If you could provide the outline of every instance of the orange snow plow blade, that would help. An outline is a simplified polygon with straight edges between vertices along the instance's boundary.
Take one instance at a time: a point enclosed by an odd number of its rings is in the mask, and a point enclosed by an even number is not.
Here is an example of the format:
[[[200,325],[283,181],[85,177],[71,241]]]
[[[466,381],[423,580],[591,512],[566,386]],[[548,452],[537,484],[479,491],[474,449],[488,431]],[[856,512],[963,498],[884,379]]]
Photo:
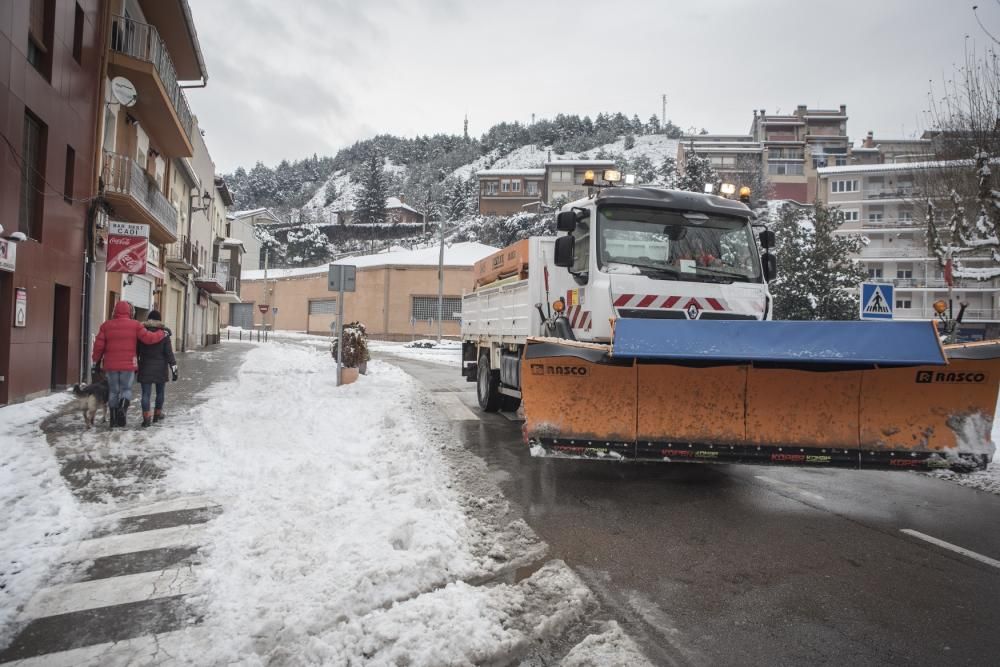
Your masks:
[[[675,359],[653,359],[616,353],[617,346],[588,344],[554,339],[529,339],[521,373],[526,435],[536,456],[669,461],[721,461],[754,463],[969,470],[985,466],[992,458],[994,447],[989,438],[1000,385],[1000,343],[983,343],[940,348],[933,325],[927,324],[934,343],[925,348],[930,364],[914,364],[920,355],[886,361],[897,365],[885,367],[866,359],[832,363],[829,359],[781,361],[756,359],[706,359],[704,355],[687,354]],[[643,341],[650,340],[648,329],[643,331]],[[882,323],[863,323],[871,327],[886,326]]]

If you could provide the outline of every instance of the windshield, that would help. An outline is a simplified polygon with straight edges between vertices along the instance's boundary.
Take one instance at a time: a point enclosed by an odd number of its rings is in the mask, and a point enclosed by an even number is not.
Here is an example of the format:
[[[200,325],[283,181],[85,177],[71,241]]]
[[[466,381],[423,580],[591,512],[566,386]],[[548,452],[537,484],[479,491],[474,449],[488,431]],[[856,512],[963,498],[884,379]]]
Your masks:
[[[760,264],[750,225],[742,218],[623,206],[609,206],[598,209],[599,234],[598,245],[599,268],[608,273],[627,273],[647,275],[654,278],[716,282],[761,282]]]

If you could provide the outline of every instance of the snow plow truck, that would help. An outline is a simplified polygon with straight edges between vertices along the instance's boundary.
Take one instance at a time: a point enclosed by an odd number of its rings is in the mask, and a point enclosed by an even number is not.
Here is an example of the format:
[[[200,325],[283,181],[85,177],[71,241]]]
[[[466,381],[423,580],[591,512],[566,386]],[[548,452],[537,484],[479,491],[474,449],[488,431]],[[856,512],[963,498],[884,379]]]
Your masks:
[[[774,236],[742,201],[716,195],[671,191],[659,188],[612,186],[568,204],[556,213],[557,236],[524,239],[476,264],[474,288],[462,297],[463,376],[476,383],[479,406],[485,411],[516,410],[523,403],[524,433],[533,456],[621,461],[722,462],[903,469],[947,468],[965,472],[987,466],[994,454],[991,431],[1000,383],[1000,345],[996,342],[944,345],[935,321],[773,321],[768,282],[775,277]]]

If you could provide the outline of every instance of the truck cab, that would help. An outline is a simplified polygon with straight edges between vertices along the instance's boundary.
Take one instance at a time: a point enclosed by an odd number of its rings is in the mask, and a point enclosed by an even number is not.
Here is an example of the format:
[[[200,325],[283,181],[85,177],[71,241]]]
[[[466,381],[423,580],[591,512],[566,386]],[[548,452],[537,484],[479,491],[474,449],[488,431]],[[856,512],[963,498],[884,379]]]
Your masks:
[[[603,342],[610,340],[611,318],[634,318],[705,320],[733,319],[754,320],[770,319],[772,307],[766,281],[773,276],[775,259],[768,253],[760,255],[752,227],[753,214],[745,204],[722,197],[647,187],[618,187],[602,189],[596,196],[566,204],[557,215],[557,230],[567,233],[555,241],[553,264],[557,283],[567,284],[567,309],[577,340]],[[764,230],[760,237],[764,249],[773,245],[773,233]],[[574,319],[574,309],[579,306],[581,313]]]

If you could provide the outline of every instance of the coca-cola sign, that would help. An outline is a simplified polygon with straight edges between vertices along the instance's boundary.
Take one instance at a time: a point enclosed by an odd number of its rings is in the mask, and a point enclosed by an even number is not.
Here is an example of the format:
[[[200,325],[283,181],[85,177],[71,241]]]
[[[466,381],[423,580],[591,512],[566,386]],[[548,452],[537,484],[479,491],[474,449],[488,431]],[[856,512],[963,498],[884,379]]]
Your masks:
[[[120,222],[111,222],[107,245],[107,258],[106,271],[131,274],[147,274],[147,262],[149,226],[144,224]]]

